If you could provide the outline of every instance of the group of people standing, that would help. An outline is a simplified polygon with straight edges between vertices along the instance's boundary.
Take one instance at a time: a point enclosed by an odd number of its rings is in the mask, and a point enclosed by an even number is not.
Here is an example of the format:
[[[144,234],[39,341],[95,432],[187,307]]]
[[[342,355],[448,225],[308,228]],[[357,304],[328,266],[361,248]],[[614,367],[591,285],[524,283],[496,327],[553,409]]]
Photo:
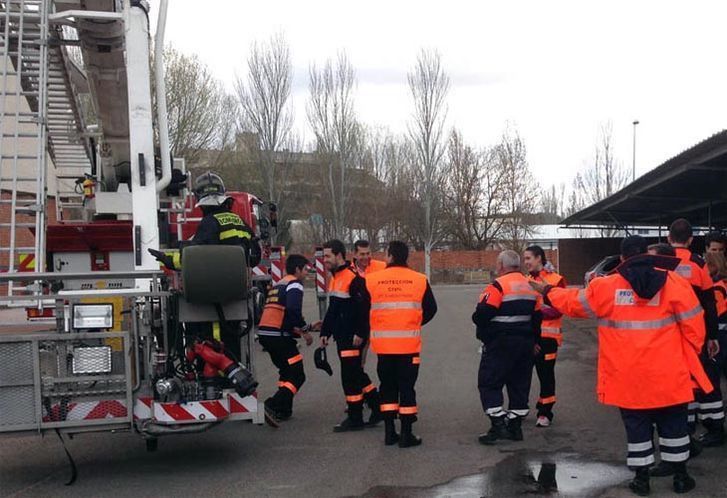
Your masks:
[[[540,381],[536,425],[544,429],[553,423],[556,398],[555,365],[562,339],[562,316],[595,319],[599,340],[597,394],[599,402],[619,407],[627,438],[627,465],[636,473],[628,487],[642,497],[650,493],[650,477],[673,476],[673,490],[678,493],[689,492],[696,484],[685,464],[704,448],[724,444],[724,408],[720,387],[727,328],[727,268],[724,237],[711,234],[706,240],[706,260],[689,249],[693,239],[692,226],[682,218],[670,225],[669,244],[650,245],[640,236],[627,236],[621,243],[621,264],[608,275],[593,279],[586,288],[568,288],[564,278],[552,269],[541,246],[529,246],[522,254],[506,249],[497,256],[495,280],[482,291],[472,317],[482,349],[478,383],[482,406],[491,423],[489,431],[479,436],[480,443],[490,445],[502,440],[523,440],[522,422],[529,412],[529,397],[534,368]],[[328,310],[323,321],[308,325],[302,317],[302,284],[309,262],[301,255],[288,256],[285,276],[270,293],[260,325],[260,340],[280,372],[279,390],[265,401],[266,420],[276,426],[292,414],[293,398],[306,379],[295,339],[302,336],[310,346],[313,341],[310,331],[321,330],[320,347],[315,353],[316,366],[330,371],[324,351],[334,338],[341,367],[341,381],[347,405],[347,417],[332,429],[336,432],[355,431],[385,423],[385,445],[419,446],[422,440],[411,432],[418,413],[415,388],[421,357],[421,327],[434,317],[438,307],[426,276],[407,268],[408,246],[396,240],[388,244],[386,263],[372,260],[368,242],[356,242],[353,262],[347,261],[344,243],[333,239],[324,245],[325,264],[331,273]],[[363,368],[369,346],[378,356],[378,390]],[[662,461],[654,468],[656,444]],[[706,430],[697,437],[697,422]],[[503,389],[507,391],[508,404],[505,409]]]
[[[585,289],[566,288],[562,279],[542,268],[545,259],[541,249],[535,246],[527,249],[523,257],[528,273],[522,273],[519,254],[504,250],[497,259],[498,276],[481,295],[473,319],[477,327],[477,336],[483,343],[479,385],[483,407],[491,422],[491,429],[479,439],[484,444],[492,444],[501,439],[522,440],[521,420],[527,415],[530,384],[534,362],[541,380],[541,393],[538,404],[538,426],[547,426],[552,419],[551,390],[551,371],[546,362],[553,346],[545,334],[563,316],[596,319],[599,342],[597,394],[599,402],[619,407],[627,438],[627,464],[636,474],[628,486],[635,494],[643,496],[650,494],[650,477],[673,476],[673,490],[679,494],[692,490],[697,483],[687,472],[686,463],[704,448],[724,445],[724,409],[720,385],[727,326],[725,240],[715,233],[706,238],[705,260],[689,249],[693,241],[692,227],[687,220],[677,219],[670,227],[668,243],[649,246],[641,236],[628,236],[621,243],[621,263],[611,274],[593,279]],[[656,467],[654,428],[657,432],[661,462]],[[507,411],[503,407],[503,387],[507,389],[509,405]],[[697,421],[706,429],[697,438]]]
[[[303,282],[309,263],[303,255],[290,255],[286,262],[286,277],[276,284],[269,294],[259,327],[260,341],[279,370],[279,390],[265,401],[265,413],[268,424],[275,426],[292,415],[293,398],[305,380],[301,357],[295,339],[302,336],[308,344],[312,344],[311,331],[320,330],[320,345],[315,354],[316,366],[330,372],[325,349],[333,338],[340,361],[341,380],[347,407],[345,420],[333,427],[333,432],[348,432],[376,426],[383,421],[385,425],[385,444],[406,447],[419,446],[421,439],[413,434],[412,427],[418,415],[415,387],[421,359],[421,328],[433,318],[437,310],[437,304],[426,276],[407,267],[409,251],[405,242],[393,241],[387,245],[387,262],[372,260],[368,241],[359,241],[354,244],[355,261],[347,261],[345,245],[339,240],[331,240],[324,244],[324,262],[331,274],[328,290],[329,305],[323,321],[308,325],[302,317]],[[363,368],[369,346],[378,356],[377,371],[380,383],[378,390]],[[364,419],[365,406],[370,410],[368,419]],[[397,418],[401,421],[399,431],[394,424]]]

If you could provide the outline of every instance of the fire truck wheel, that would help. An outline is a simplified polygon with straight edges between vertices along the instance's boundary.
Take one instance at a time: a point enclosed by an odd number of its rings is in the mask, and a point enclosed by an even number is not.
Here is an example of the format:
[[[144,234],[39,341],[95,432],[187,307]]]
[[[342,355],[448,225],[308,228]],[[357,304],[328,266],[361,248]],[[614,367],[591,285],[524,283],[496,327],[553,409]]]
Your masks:
[[[158,447],[158,439],[156,438],[152,438],[148,439],[145,439],[146,446],[146,450],[149,452],[153,452],[157,451]]]

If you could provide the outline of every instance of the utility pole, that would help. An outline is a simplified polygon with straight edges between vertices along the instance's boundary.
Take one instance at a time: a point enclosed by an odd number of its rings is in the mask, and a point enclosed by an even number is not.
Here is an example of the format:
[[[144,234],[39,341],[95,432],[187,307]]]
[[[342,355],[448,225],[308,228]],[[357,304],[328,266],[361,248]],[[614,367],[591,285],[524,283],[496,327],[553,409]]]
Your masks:
[[[636,128],[639,123],[639,121],[638,120],[634,120],[632,124],[633,124],[633,148],[632,171],[632,181],[635,181],[636,177]]]

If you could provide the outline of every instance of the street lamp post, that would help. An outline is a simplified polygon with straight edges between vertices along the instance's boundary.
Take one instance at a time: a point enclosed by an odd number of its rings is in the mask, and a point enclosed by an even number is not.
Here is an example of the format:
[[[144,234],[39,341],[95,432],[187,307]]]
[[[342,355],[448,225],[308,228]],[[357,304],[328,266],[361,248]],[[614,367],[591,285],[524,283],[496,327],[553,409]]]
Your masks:
[[[636,177],[636,127],[639,123],[639,121],[638,120],[634,120],[632,124],[633,124],[633,147],[632,170],[632,181],[635,181]]]

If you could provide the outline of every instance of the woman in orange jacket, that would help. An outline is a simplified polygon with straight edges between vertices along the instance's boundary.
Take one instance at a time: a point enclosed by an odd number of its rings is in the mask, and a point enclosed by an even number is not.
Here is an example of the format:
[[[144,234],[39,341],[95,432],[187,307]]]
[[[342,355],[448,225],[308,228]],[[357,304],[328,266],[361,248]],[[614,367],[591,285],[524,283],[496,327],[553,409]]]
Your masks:
[[[540,382],[540,391],[537,406],[537,427],[549,427],[553,418],[553,407],[556,402],[556,389],[555,368],[558,349],[562,343],[562,314],[550,306],[543,306],[542,312],[543,318],[535,365],[538,378]],[[537,282],[558,287],[566,287],[565,278],[554,271],[546,269],[547,261],[545,252],[540,246],[534,245],[526,248],[523,254],[523,262],[529,278]]]

